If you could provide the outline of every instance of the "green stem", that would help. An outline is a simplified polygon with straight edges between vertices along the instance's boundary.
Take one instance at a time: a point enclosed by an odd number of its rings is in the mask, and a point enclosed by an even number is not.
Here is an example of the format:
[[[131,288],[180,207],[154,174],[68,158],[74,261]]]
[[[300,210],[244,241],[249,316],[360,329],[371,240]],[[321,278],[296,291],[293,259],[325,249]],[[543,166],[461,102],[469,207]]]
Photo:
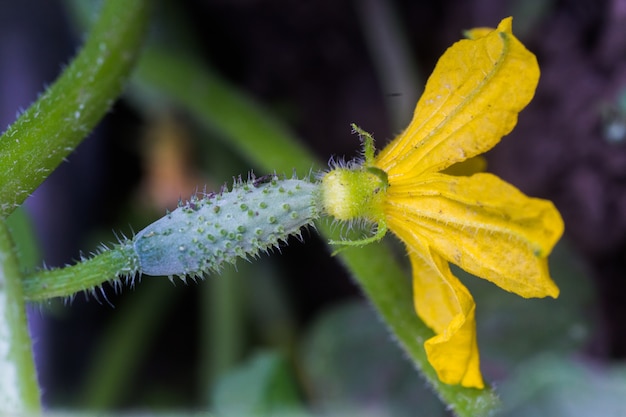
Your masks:
[[[27,276],[23,280],[23,287],[24,297],[28,300],[42,300],[57,297],[70,297],[81,291],[92,291],[105,282],[120,277],[131,277],[137,273],[139,262],[131,242],[129,241],[104,251],[89,259],[67,267],[48,270],[42,270]]]
[[[25,200],[99,122],[121,91],[139,52],[148,19],[149,0],[107,0],[103,5],[100,16],[81,51],[50,88],[11,125],[0,139],[0,217],[6,217]]]
[[[41,409],[40,398],[32,352],[32,344],[28,331],[25,307],[21,284],[21,275],[11,236],[4,222],[0,222],[0,415],[16,415],[28,412],[37,412]]]

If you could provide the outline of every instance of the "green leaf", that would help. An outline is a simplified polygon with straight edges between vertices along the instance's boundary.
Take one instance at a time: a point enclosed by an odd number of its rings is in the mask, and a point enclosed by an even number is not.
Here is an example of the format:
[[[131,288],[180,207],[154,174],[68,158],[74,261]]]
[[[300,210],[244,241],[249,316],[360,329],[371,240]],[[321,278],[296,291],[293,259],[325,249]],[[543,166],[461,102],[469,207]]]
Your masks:
[[[216,415],[223,416],[273,416],[283,414],[293,416],[303,413],[300,404],[299,395],[290,369],[285,359],[277,353],[267,351],[258,353],[246,363],[222,377],[217,383],[213,397],[213,404]]]
[[[530,417],[535,416],[568,417],[615,416],[626,416],[626,367],[584,363],[554,355],[546,355],[521,363],[515,375],[501,386],[504,407],[499,415],[503,417]]]

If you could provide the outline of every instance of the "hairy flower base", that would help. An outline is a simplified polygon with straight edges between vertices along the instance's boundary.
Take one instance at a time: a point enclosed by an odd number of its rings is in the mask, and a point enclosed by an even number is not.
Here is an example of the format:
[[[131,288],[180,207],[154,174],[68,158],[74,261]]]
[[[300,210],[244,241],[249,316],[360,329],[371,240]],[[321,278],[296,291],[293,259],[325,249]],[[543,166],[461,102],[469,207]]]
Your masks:
[[[539,70],[535,57],[512,35],[511,18],[506,18],[495,30],[477,29],[468,32],[470,39],[459,41],[444,53],[428,81],[410,124],[402,133],[374,158],[372,137],[358,129],[365,137],[365,163],[331,170],[322,181],[321,194],[325,211],[341,220],[365,219],[378,224],[376,236],[347,244],[364,244],[378,239],[389,229],[406,245],[413,272],[414,303],[417,314],[437,334],[424,343],[429,361],[443,382],[478,388],[485,387],[480,370],[475,319],[475,302],[467,289],[449,269],[450,262],[509,291],[524,297],[557,297],[560,292],[548,274],[547,257],[563,232],[563,222],[552,202],[528,197],[512,186],[492,175],[480,173],[467,177],[449,175],[441,172],[453,165],[474,157],[490,149],[515,127],[518,114],[532,98],[539,78]],[[372,187],[372,168],[384,173],[384,187]]]

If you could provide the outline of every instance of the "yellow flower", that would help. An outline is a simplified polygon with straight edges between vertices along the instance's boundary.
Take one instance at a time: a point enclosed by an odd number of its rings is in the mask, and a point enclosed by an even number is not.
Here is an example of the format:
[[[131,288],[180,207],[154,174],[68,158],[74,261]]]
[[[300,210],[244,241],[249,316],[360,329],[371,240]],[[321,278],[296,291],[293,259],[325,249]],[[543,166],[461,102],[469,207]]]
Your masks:
[[[443,54],[430,77],[408,128],[375,157],[372,137],[357,129],[365,138],[365,162],[361,165],[335,168],[324,176],[322,183],[322,200],[327,213],[341,220],[366,219],[378,225],[375,236],[355,242],[333,242],[349,245],[358,245],[380,239],[389,228],[406,245],[413,272],[414,303],[417,314],[436,334],[424,344],[428,359],[443,383],[483,388],[475,328],[475,303],[470,293],[449,268],[450,262],[509,291],[525,297],[558,297],[559,290],[548,274],[547,257],[563,232],[563,221],[551,202],[528,197],[494,175],[481,173],[467,177],[446,175],[442,170],[489,150],[516,125],[518,114],[532,99],[540,75],[535,56],[512,35],[511,18],[505,18],[495,30],[476,29],[468,33],[470,38],[457,42]]]

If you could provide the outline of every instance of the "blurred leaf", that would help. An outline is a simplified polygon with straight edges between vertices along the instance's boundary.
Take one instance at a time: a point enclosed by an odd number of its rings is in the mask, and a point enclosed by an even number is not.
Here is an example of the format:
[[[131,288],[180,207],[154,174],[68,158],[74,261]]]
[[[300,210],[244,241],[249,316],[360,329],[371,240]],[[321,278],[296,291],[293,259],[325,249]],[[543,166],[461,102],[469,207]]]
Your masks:
[[[576,417],[613,416],[626,416],[626,369],[623,365],[619,367],[606,367],[582,363],[550,355],[541,357],[527,362],[520,366],[517,374],[502,386],[501,390],[504,407],[499,415],[503,417]]]
[[[280,354],[268,351],[259,353],[242,366],[227,374],[218,381],[214,392],[213,403],[216,415],[223,416],[274,416],[283,414],[291,416],[304,415],[302,411],[296,385],[286,360]]]
[[[392,342],[391,337],[370,306],[363,302],[349,302],[333,309],[324,314],[312,328],[303,347],[302,364],[311,402],[316,409],[340,415],[361,415],[426,416],[433,417],[447,415],[441,402],[435,397],[422,379],[416,374],[410,361],[398,354],[398,347]]]
[[[515,17],[515,27],[517,35],[521,39],[531,36],[533,31],[550,12],[556,2],[553,0],[515,0],[510,2],[505,15],[510,15]]]

